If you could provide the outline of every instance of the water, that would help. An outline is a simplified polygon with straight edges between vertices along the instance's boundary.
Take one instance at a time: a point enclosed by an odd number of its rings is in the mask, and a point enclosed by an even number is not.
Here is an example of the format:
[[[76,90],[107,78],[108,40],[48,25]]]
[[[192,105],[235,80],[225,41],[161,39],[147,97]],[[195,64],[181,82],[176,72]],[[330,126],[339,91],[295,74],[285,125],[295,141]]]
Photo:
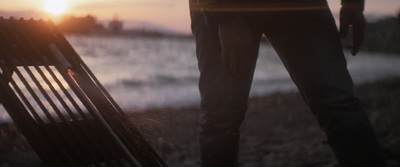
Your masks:
[[[193,39],[158,38],[134,38],[68,35],[67,38],[81,57],[121,107],[127,111],[142,111],[149,108],[170,107],[179,107],[191,105],[198,105],[200,98],[197,87],[199,75],[195,53],[195,44]],[[251,96],[267,95],[276,92],[283,92],[296,91],[295,87],[275,52],[269,45],[263,44],[260,49],[260,54],[255,74],[251,92]],[[349,70],[356,84],[372,81],[379,79],[400,75],[400,56],[378,53],[361,52],[355,57],[347,55],[348,65]],[[10,120],[4,109],[0,113],[0,121]]]

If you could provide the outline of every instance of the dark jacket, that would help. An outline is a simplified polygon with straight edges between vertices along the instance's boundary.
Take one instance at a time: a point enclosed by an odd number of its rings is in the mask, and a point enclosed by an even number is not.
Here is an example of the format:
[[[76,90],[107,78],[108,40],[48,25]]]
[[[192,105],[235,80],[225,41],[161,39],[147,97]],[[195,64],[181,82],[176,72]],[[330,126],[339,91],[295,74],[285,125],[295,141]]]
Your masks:
[[[236,17],[241,17],[242,15],[246,15],[250,13],[269,12],[290,10],[307,9],[314,9],[322,6],[326,7],[326,0],[189,0],[192,22],[192,27],[198,19],[205,19],[209,23],[217,23],[227,21],[232,19]],[[342,5],[347,4],[355,4],[363,8],[364,6],[364,0],[342,0]]]

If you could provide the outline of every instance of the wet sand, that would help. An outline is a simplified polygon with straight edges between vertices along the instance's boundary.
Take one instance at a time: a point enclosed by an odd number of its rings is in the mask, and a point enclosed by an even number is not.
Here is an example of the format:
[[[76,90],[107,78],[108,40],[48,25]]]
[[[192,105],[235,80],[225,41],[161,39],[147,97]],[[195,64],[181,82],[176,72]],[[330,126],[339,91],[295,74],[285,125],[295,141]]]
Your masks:
[[[269,96],[250,98],[249,107],[244,124],[241,129],[242,133],[239,162],[240,166],[253,167],[329,167],[338,166],[337,162],[327,143],[324,135],[313,116],[298,93],[277,93]],[[196,106],[178,109],[165,108],[159,109],[150,109],[146,111],[128,114],[132,120],[169,166],[200,166],[197,137],[197,121],[201,110]],[[363,108],[369,116],[379,139],[383,147],[390,166],[400,166],[400,119],[400,77],[396,77],[356,86],[355,94],[359,97]],[[34,153],[23,137],[13,125],[8,124],[0,126],[0,167],[19,166],[41,166],[40,161]]]

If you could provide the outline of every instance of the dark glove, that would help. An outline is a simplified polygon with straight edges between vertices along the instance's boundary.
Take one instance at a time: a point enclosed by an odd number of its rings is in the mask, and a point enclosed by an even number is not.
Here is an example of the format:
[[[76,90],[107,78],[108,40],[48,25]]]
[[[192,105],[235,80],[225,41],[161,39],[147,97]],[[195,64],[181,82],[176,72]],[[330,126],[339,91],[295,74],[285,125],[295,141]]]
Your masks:
[[[359,50],[364,38],[364,33],[366,22],[363,13],[364,6],[364,2],[348,2],[346,3],[344,2],[340,11],[340,34],[341,38],[345,38],[347,36],[349,29],[350,25],[352,28],[352,43],[351,50],[350,50],[352,55],[355,56]]]

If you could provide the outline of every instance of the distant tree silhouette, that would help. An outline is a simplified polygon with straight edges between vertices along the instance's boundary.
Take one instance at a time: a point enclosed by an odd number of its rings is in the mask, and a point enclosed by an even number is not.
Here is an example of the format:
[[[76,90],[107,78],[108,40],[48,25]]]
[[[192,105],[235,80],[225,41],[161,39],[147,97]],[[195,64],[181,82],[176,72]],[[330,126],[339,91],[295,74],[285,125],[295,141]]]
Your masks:
[[[365,39],[362,47],[367,50],[391,53],[395,53],[400,55],[400,9],[397,15],[397,16],[388,17],[380,20],[376,22],[370,23],[367,24],[365,34]]]
[[[100,31],[104,30],[104,26],[100,24],[97,22],[97,18],[91,15],[88,15],[84,17],[78,17],[67,15],[65,16],[63,16],[63,17],[58,25],[57,25],[62,32],[73,33],[85,33],[85,34],[93,32]]]
[[[113,18],[113,20],[109,22],[108,27],[109,31],[111,31],[111,33],[116,34],[122,33],[121,32],[123,29],[123,22],[119,20],[118,16],[116,14]]]
[[[397,16],[397,18],[400,25],[400,9]]]

